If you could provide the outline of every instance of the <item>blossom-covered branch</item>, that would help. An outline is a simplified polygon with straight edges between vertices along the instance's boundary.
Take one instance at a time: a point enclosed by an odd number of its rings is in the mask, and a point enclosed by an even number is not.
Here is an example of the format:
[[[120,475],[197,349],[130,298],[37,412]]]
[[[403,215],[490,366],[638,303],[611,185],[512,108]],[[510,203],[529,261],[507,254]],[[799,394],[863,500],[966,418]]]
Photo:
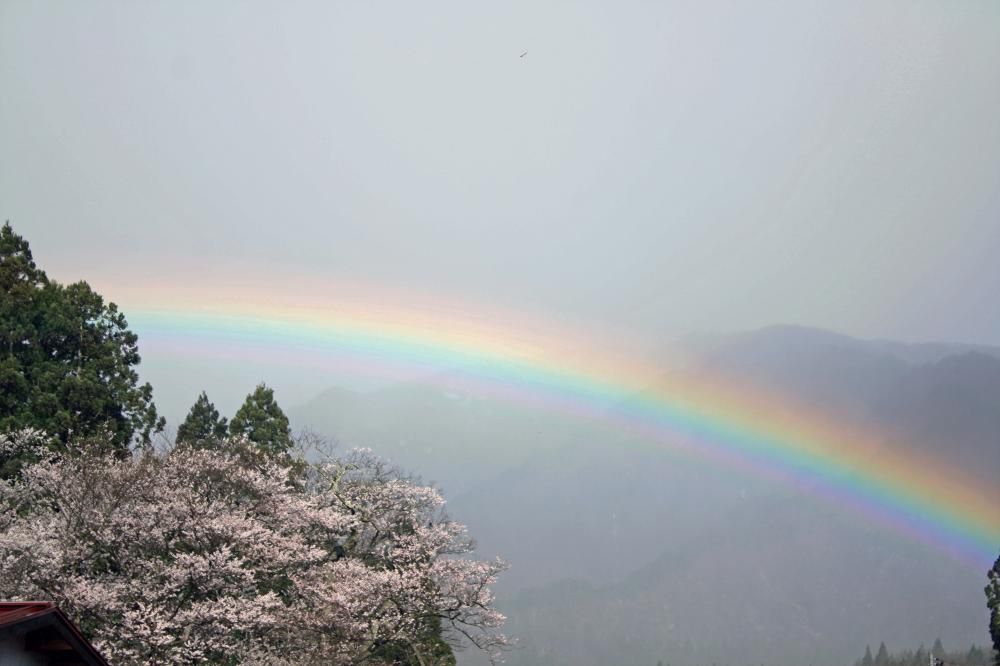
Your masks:
[[[431,664],[454,663],[451,646],[466,642],[496,655],[508,644],[489,587],[506,567],[502,562],[469,560],[472,544],[464,526],[446,519],[440,493],[397,474],[367,451],[308,465],[255,454],[252,442],[231,439],[209,449],[181,446],[163,454],[147,450],[123,460],[90,447],[56,458],[39,453],[38,461],[25,467],[18,479],[0,482],[0,596],[13,599],[51,598],[72,615],[113,663],[398,663]],[[36,435],[24,433],[2,438],[0,448],[28,447]]]

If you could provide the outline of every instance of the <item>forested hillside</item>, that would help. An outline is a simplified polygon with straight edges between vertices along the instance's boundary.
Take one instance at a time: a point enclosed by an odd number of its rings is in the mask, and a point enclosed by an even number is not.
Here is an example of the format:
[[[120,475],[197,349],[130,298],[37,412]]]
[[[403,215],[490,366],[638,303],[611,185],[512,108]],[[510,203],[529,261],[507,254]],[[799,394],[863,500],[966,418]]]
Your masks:
[[[895,645],[917,645],[929,635],[941,635],[950,644],[986,643],[981,574],[924,544],[914,542],[860,515],[773,480],[682,456],[630,437],[603,421],[559,417],[443,386],[438,377],[419,382],[368,393],[334,391],[291,411],[293,421],[333,434],[344,443],[369,444],[448,488],[459,490],[450,506],[457,515],[479,526],[479,543],[485,552],[504,546],[513,568],[498,590],[521,646],[508,657],[509,664],[604,664],[613,662],[691,664],[713,663],[842,664],[854,660],[859,645],[885,640]],[[994,348],[864,341],[813,329],[776,327],[745,334],[685,341],[686,357],[675,372],[724,377],[886,434],[886,443],[944,455],[971,475],[987,477],[1000,471],[1000,409],[1000,353]]]

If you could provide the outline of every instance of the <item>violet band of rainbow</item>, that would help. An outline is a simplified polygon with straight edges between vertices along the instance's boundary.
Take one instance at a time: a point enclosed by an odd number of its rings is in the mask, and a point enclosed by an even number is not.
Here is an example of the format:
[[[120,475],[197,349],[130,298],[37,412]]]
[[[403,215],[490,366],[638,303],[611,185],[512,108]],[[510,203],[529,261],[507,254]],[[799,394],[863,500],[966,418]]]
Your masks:
[[[624,362],[602,351],[562,353],[558,339],[537,345],[477,328],[435,328],[424,321],[383,309],[376,318],[354,312],[294,311],[242,312],[129,308],[126,315],[145,347],[176,355],[226,357],[250,361],[271,355],[279,362],[319,370],[328,359],[331,370],[349,363],[356,371],[389,374],[394,366],[449,371],[446,379],[509,401],[605,422],[665,451],[705,459],[767,475],[864,514],[869,519],[927,543],[975,567],[989,566],[1000,548],[1000,493],[997,488],[901,446],[886,446],[888,434],[861,430],[718,378],[690,377],[654,378],[636,361]]]

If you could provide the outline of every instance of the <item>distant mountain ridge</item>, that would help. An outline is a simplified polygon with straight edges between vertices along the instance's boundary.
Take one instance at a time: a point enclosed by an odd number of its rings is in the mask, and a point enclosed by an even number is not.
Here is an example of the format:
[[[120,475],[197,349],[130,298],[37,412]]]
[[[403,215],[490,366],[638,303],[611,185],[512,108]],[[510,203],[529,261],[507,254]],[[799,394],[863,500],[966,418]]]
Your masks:
[[[695,366],[705,372],[725,375],[776,394],[807,403],[834,416],[893,434],[901,441],[930,453],[946,454],[952,464],[985,482],[996,479],[1000,469],[1000,348],[977,345],[945,344],[914,344],[859,340],[825,331],[800,327],[778,326],[732,336],[702,352]]]
[[[794,324],[778,324],[734,333],[693,335],[681,338],[676,345],[700,357],[710,354],[715,350],[741,344],[785,344],[802,347],[833,346],[883,354],[911,364],[922,364],[935,362],[945,358],[970,352],[977,352],[1000,359],[1000,346],[954,342],[903,342],[877,338],[869,339],[856,337],[820,328]]]
[[[485,556],[504,555],[514,566],[496,588],[523,647],[507,656],[510,664],[670,663],[674,665],[764,663],[781,666],[851,664],[866,644],[886,641],[892,646],[916,645],[938,635],[955,648],[986,641],[981,574],[852,512],[735,470],[679,458],[599,421],[585,421],[446,388],[413,382],[363,394],[335,389],[289,411],[294,425],[311,427],[337,438],[344,446],[365,445],[443,486],[452,512],[470,526]],[[685,341],[684,372],[724,376],[877,431],[893,432],[901,444],[930,452],[989,484],[1000,480],[1000,348],[957,344],[915,344],[864,340],[803,326],[777,326],[744,333]],[[476,663],[469,652],[461,663]]]

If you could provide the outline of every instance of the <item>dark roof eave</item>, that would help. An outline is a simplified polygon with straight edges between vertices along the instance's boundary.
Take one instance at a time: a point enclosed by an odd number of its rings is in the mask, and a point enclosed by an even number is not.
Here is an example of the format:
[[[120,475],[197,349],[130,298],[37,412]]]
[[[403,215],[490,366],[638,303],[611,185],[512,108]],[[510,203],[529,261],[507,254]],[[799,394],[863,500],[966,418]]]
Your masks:
[[[46,608],[35,609],[30,612],[21,614],[11,613],[0,624],[0,638],[22,635],[34,630],[46,628],[54,629],[74,650],[79,658],[88,666],[109,666],[109,664],[83,636],[69,618],[58,608],[51,604],[46,604]]]

